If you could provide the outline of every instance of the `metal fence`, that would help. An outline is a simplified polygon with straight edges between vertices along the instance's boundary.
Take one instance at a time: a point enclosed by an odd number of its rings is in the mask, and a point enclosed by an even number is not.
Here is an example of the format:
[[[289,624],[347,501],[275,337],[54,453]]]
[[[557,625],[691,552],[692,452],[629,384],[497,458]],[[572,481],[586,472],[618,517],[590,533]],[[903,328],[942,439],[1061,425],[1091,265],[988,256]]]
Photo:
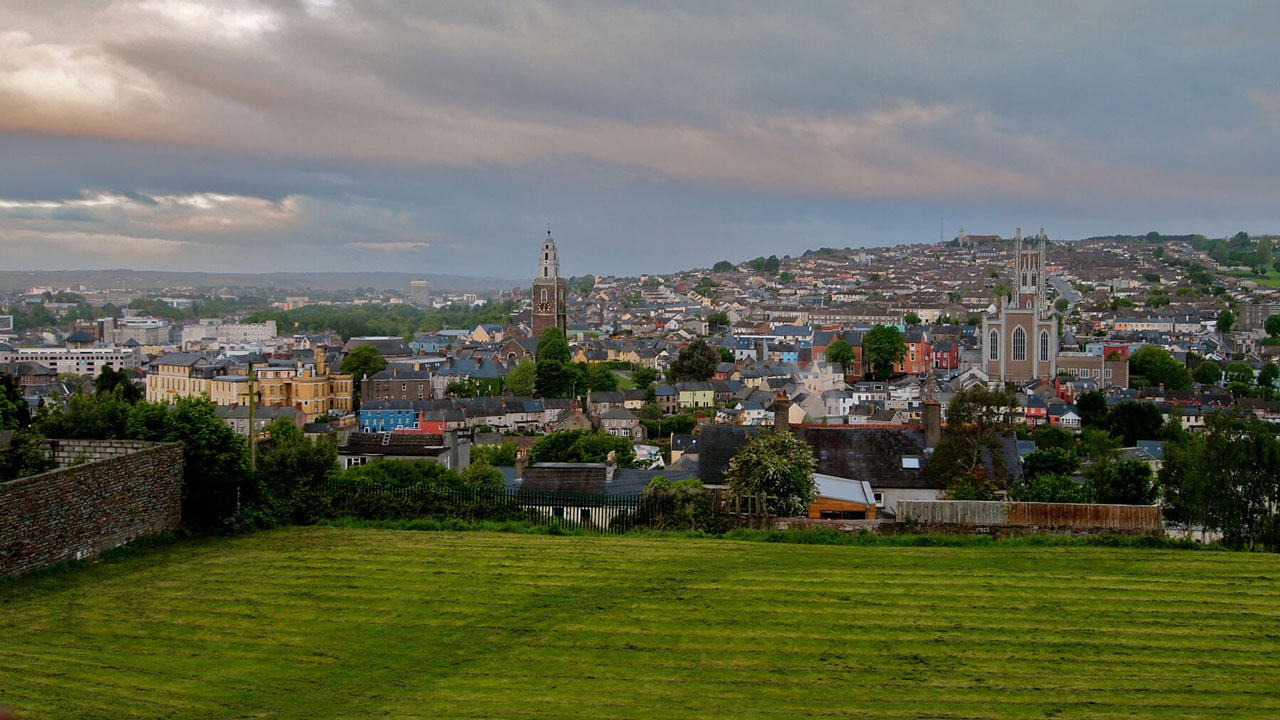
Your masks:
[[[1041,503],[965,501],[904,501],[899,504],[899,518],[904,521],[912,521],[926,524],[999,525],[1092,528],[1159,531],[1162,527],[1162,510],[1156,506],[1059,503]]]
[[[645,495],[598,495],[548,491],[509,489],[462,489],[423,484],[397,486],[367,481],[322,483],[311,487],[337,514],[375,519],[400,519],[426,517],[451,518],[476,521],[491,520],[517,520],[569,529],[619,533],[650,526],[652,518],[665,516],[671,511],[670,498]],[[740,496],[711,490],[706,492],[710,508],[730,525],[765,527],[769,520],[765,496]]]

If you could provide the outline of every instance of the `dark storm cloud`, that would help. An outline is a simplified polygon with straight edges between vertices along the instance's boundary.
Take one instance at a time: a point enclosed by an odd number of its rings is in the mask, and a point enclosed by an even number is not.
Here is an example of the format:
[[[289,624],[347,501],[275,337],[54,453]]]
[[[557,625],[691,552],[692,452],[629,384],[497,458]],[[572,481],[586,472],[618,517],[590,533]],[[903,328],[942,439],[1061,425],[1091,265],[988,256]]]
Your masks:
[[[39,247],[65,247],[84,265],[130,260],[136,267],[238,267],[251,258],[261,269],[400,268],[527,276],[522,252],[551,221],[563,240],[567,273],[664,269],[808,247],[930,240],[940,220],[996,232],[1042,224],[1064,237],[1114,231],[1274,229],[1280,129],[1280,62],[1268,48],[1280,11],[1274,3],[805,3],[218,2],[8,3],[0,4],[0,219],[0,250],[17,267],[47,262]]]

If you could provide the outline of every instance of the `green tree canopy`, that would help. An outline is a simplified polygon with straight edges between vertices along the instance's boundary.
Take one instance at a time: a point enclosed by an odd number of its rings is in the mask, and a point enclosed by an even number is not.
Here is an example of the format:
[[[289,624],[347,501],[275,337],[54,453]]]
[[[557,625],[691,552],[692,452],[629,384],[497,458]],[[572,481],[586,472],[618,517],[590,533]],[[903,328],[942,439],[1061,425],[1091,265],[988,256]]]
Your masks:
[[[1229,333],[1235,323],[1235,313],[1229,309],[1224,309],[1219,314],[1216,324],[1217,329],[1222,333]]]
[[[755,435],[730,460],[725,477],[730,491],[739,494],[763,493],[769,497],[769,512],[779,516],[800,516],[806,514],[808,506],[816,497],[816,485],[813,475],[817,464],[807,444],[790,433],[765,430]]]
[[[864,335],[862,344],[864,365],[869,365],[875,380],[885,380],[893,374],[893,365],[900,362],[905,358],[907,350],[902,333],[895,326],[877,325]]]
[[[632,380],[638,389],[647,390],[657,378],[657,374],[656,370],[646,367],[640,367],[632,373]]]
[[[1106,504],[1149,505],[1155,501],[1157,488],[1149,465],[1141,460],[1126,460],[1118,462],[1101,463],[1090,468],[1086,473],[1085,489],[1090,502]]]
[[[1110,430],[1112,435],[1122,441],[1125,447],[1134,447],[1138,440],[1155,440],[1159,438],[1164,421],[1163,415],[1155,403],[1127,400],[1118,404],[1112,409],[1110,417]]]
[[[567,342],[562,332],[556,327],[548,328],[541,334],[537,348],[536,355],[538,361],[552,361],[568,364],[571,359],[571,353]]]
[[[379,353],[377,347],[370,345],[361,345],[352,349],[343,359],[340,365],[340,372],[353,375],[353,386],[358,395],[361,381],[365,378],[386,368],[388,362]]]
[[[1276,337],[1280,337],[1280,315],[1270,315],[1265,322],[1265,328],[1267,335],[1274,338]]]
[[[712,268],[713,272],[721,273],[724,272],[728,272],[732,270],[734,266],[729,260],[722,260],[714,264]]]
[[[626,438],[612,436],[602,432],[594,432],[583,430],[568,430],[548,434],[535,442],[531,447],[529,453],[529,463],[558,462],[591,463],[601,463],[606,462],[609,452],[613,451],[620,467],[630,467],[634,465],[635,453],[630,441]]]
[[[7,373],[0,373],[0,431],[15,429],[29,425],[31,420],[29,409],[15,378]]]
[[[1197,383],[1206,384],[1216,384],[1223,378],[1223,372],[1221,366],[1216,362],[1206,360],[1197,365],[1193,373],[1193,378]]]
[[[509,467],[515,464],[517,449],[517,444],[509,439],[496,444],[487,444],[473,445],[470,450],[472,463],[482,462],[493,467]]]
[[[1228,364],[1225,370],[1224,375],[1228,384],[1233,383],[1251,385],[1254,383],[1255,378],[1253,370],[1248,364],[1239,361]]]
[[[826,352],[826,361],[840,365],[843,373],[847,375],[852,364],[855,358],[855,354],[852,345],[843,339],[837,338],[828,345]]]
[[[525,357],[520,360],[515,367],[508,373],[504,379],[505,386],[513,395],[523,397],[532,396],[535,390],[536,364],[531,358]]]
[[[696,339],[681,350],[671,365],[672,377],[677,381],[704,381],[709,379],[714,373],[716,366],[720,361],[720,355],[702,339]]]
[[[1034,451],[1022,458],[1023,476],[1034,477],[1046,475],[1055,475],[1072,476],[1079,468],[1079,461],[1075,454],[1069,450],[1059,447],[1053,447]]]
[[[1168,389],[1186,390],[1191,388],[1192,381],[1191,374],[1184,364],[1175,359],[1166,349],[1150,345],[1144,345],[1132,354],[1129,359],[1131,382],[1136,378],[1143,378],[1148,386],[1163,385]]]

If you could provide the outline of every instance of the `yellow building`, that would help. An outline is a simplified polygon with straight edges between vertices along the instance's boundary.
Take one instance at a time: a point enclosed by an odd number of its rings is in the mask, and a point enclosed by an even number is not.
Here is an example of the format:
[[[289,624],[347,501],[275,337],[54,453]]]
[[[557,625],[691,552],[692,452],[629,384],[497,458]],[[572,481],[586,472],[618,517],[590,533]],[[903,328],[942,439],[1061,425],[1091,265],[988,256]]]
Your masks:
[[[308,422],[330,413],[342,416],[351,414],[353,382],[350,374],[328,373],[323,351],[317,351],[315,368],[303,366],[301,362],[290,365],[268,365],[254,368],[253,391],[258,405],[297,407]],[[227,374],[224,368],[208,368],[208,360],[196,353],[181,353],[160,358],[154,362],[147,376],[147,399],[152,400],[165,400],[183,396],[207,395],[214,404],[223,406],[244,405],[251,401],[247,368],[230,367],[234,374]]]

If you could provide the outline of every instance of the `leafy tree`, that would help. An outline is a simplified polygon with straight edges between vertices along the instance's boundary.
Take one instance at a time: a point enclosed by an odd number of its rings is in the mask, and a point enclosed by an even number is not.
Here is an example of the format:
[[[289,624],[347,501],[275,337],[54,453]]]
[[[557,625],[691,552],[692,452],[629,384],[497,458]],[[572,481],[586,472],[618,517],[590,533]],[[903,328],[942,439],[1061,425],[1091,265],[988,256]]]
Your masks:
[[[536,357],[539,362],[547,361],[558,362],[568,364],[571,360],[571,353],[567,342],[563,334],[558,327],[552,327],[545,330],[540,337],[536,352]]]
[[[1069,476],[1061,473],[1047,473],[1031,476],[1025,475],[1009,487],[1008,499],[1019,502],[1076,503],[1086,502],[1086,491]]]
[[[1193,372],[1193,378],[1197,383],[1206,384],[1216,384],[1223,378],[1223,372],[1221,367],[1217,362],[1209,361],[1203,361],[1197,366]]]
[[[711,271],[719,273],[728,272],[732,270],[734,266],[729,260],[723,260],[714,264]]]
[[[1228,383],[1252,385],[1255,378],[1253,370],[1250,366],[1242,362],[1237,361],[1229,364],[1226,368],[1224,375]]]
[[[472,464],[484,463],[492,467],[509,467],[515,464],[517,452],[517,444],[509,439],[496,444],[489,444],[473,445],[470,450]]]
[[[548,434],[535,442],[531,447],[529,453],[529,463],[556,462],[597,463],[606,462],[609,452],[614,452],[620,467],[631,467],[634,463],[635,453],[630,441],[626,438],[611,436],[602,432],[593,432],[585,430],[568,430]]]
[[[535,394],[540,397],[569,397],[575,394],[582,379],[579,369],[571,363],[554,359],[544,359],[540,357],[536,363],[535,378]]]
[[[676,381],[704,381],[710,378],[714,373],[716,365],[720,362],[720,355],[703,340],[698,339],[681,349],[676,359],[671,365],[672,375]]]
[[[902,333],[895,326],[877,325],[864,335],[862,344],[864,364],[869,364],[875,380],[885,380],[892,375],[894,364],[900,362],[905,358],[907,350]]]
[[[354,348],[344,357],[340,365],[340,372],[353,375],[352,381],[355,403],[357,410],[359,404],[361,383],[363,379],[384,369],[387,365],[386,359],[381,356],[375,346],[369,345],[362,345]]]
[[[29,409],[15,378],[7,373],[0,373],[0,431],[15,429],[28,426],[31,420]]]
[[[1163,505],[1169,518],[1221,532],[1225,544],[1232,546],[1264,547],[1271,550],[1280,550],[1280,518],[1276,515],[1280,504],[1280,474],[1274,471],[1280,464],[1280,440],[1267,424],[1255,418],[1242,418],[1215,413],[1206,418],[1207,432],[1190,434],[1178,442],[1167,443],[1159,479]]]
[[[655,438],[668,437],[674,434],[687,434],[693,431],[697,424],[695,416],[687,413],[663,417],[660,409],[654,404],[652,407],[657,411],[657,415],[652,417],[652,411],[642,416],[641,424],[645,427],[650,437]]]
[[[473,462],[460,472],[462,484],[466,487],[476,489],[505,489],[505,478],[501,470],[491,466],[485,462]]]
[[[1069,301],[1065,298],[1058,298],[1054,304],[1055,310],[1061,314],[1065,314],[1070,307]]]
[[[1099,426],[1105,426],[1108,420],[1109,412],[1105,394],[1100,391],[1089,391],[1077,396],[1076,401],[1077,412],[1081,417],[1082,427]]]
[[[523,397],[533,396],[535,390],[536,364],[531,358],[525,357],[520,360],[515,367],[508,373],[504,379],[505,386],[513,395]]]
[[[1269,390],[1272,389],[1275,382],[1280,376],[1280,369],[1275,362],[1269,360],[1260,371],[1257,378],[1257,384],[1261,387]]]
[[[734,352],[725,346],[717,346],[716,351],[719,357],[720,362],[729,363],[735,363]]]
[[[586,386],[593,392],[613,391],[618,389],[618,378],[607,364],[600,363],[590,363],[580,367]]]
[[[1009,390],[991,390],[977,386],[955,393],[946,409],[947,435],[936,449],[927,467],[928,474],[943,485],[950,500],[992,500],[1007,472],[999,453],[999,434],[1011,429],[1017,404],[1016,394]],[[985,460],[986,456],[990,458],[990,471]]]
[[[908,326],[914,327],[920,325],[922,321],[919,315],[914,312],[908,312],[904,317],[904,323]]]
[[[1265,329],[1269,337],[1280,337],[1280,315],[1273,315],[1268,317],[1265,323]],[[1280,267],[1276,269],[1280,272]]]
[[[1184,365],[1173,357],[1166,349],[1145,344],[1129,357],[1131,383],[1137,378],[1145,378],[1146,385],[1158,385],[1163,384],[1166,388],[1176,390],[1186,390],[1191,388],[1191,374]]]
[[[848,374],[849,368],[852,364],[855,358],[854,350],[851,344],[842,339],[837,338],[828,345],[826,352],[826,358],[828,362],[835,363],[840,365],[844,374]]]
[[[714,333],[730,325],[730,321],[727,313],[719,310],[708,315],[707,320],[708,328],[710,332]]]
[[[32,429],[20,429],[15,432],[11,440],[11,446],[9,450],[0,453],[0,482],[6,481],[38,474],[54,469],[56,464],[43,449],[44,436]]]
[[[725,476],[729,491],[738,494],[751,494],[762,493],[769,497],[769,509],[772,514],[780,516],[800,516],[806,514],[808,506],[816,497],[817,490],[813,475],[816,467],[816,462],[808,445],[790,433],[763,431],[754,436],[731,458]]]
[[[657,378],[657,371],[651,368],[646,367],[642,367],[632,372],[632,380],[638,389],[647,390]]]
[[[457,488],[462,486],[461,478],[457,473],[436,462],[425,460],[384,460],[363,465],[354,465],[342,471],[337,477],[337,481],[344,484],[362,482],[398,487],[417,485],[422,485]]]
[[[1051,425],[1042,425],[1030,433],[1029,438],[1035,442],[1038,449],[1058,448],[1073,452],[1076,444],[1074,435],[1063,428]]]
[[[1122,440],[1125,447],[1135,446],[1138,440],[1157,440],[1165,419],[1155,403],[1127,400],[1118,404],[1112,409],[1110,417],[1110,429],[1113,436]]]
[[[472,378],[463,378],[450,381],[445,385],[444,392],[446,396],[456,398],[470,398],[479,397],[485,395],[486,388],[478,379]]]
[[[1127,460],[1119,462],[1107,462],[1095,465],[1086,472],[1085,490],[1090,501],[1104,504],[1149,505],[1155,501],[1157,488],[1149,465],[1141,460]]]
[[[291,421],[283,418],[270,423],[266,429],[270,442],[266,449],[258,456],[255,492],[268,498],[280,501],[291,500],[297,494],[335,476],[337,472],[337,446],[330,438],[310,439]]]
[[[38,413],[33,425],[44,437],[60,439],[125,439],[133,436],[129,432],[130,416],[140,404],[132,405],[123,399],[121,391],[114,390],[107,395],[91,395],[81,392],[68,397],[64,407],[53,404],[45,405]]]
[[[131,403],[143,399],[143,392],[131,382],[128,371],[122,369],[117,371],[105,366],[94,380],[94,392],[99,395],[112,393],[118,388],[122,399],[126,402]]]
[[[780,266],[780,262],[776,255],[771,255],[765,262],[763,270],[767,273],[776,275],[779,271]]]
[[[1216,325],[1220,333],[1229,333],[1234,325],[1235,321],[1235,314],[1229,309],[1224,309],[1219,314]]]
[[[1079,461],[1073,452],[1059,447],[1053,447],[1046,449],[1036,450],[1022,458],[1023,477],[1036,477],[1048,475],[1055,475],[1072,476],[1079,468]]]

